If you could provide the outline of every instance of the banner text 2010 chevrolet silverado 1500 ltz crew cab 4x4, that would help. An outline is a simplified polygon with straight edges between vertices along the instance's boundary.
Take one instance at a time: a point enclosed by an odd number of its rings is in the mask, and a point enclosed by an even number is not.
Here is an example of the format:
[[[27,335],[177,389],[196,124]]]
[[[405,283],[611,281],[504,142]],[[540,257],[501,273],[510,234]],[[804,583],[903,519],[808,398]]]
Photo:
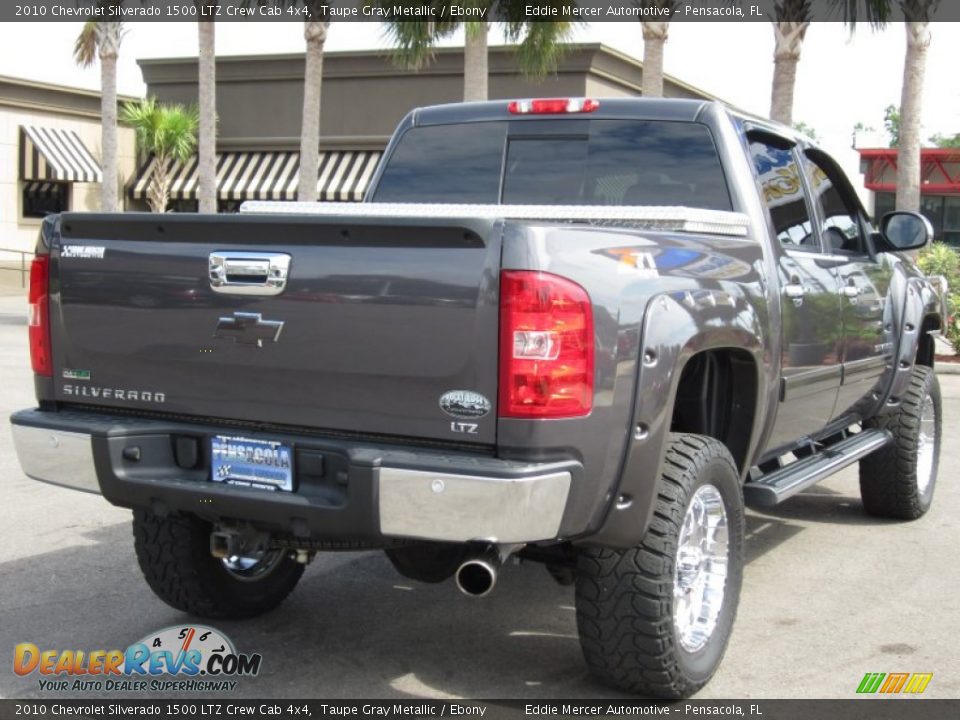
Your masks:
[[[136,552],[146,580],[161,599],[183,611],[210,618],[251,617],[281,604],[316,551],[383,548],[401,574],[430,583],[454,577],[463,592],[481,596],[493,588],[500,564],[511,554],[545,563],[557,581],[575,583],[578,626],[586,663],[605,683],[659,697],[686,697],[705,684],[718,666],[733,627],[743,570],[744,502],[770,506],[858,460],[864,510],[883,517],[917,519],[931,506],[942,426],[932,340],[944,317],[941,297],[903,252],[929,240],[929,225],[917,214],[891,213],[874,229],[834,160],[793,132],[701,101],[562,99],[438,106],[413,111],[395,132],[365,204],[248,203],[240,216],[63,214],[45,221],[31,273],[29,333],[38,406],[11,418],[20,462],[29,477],[100,493],[113,504],[132,509]]]

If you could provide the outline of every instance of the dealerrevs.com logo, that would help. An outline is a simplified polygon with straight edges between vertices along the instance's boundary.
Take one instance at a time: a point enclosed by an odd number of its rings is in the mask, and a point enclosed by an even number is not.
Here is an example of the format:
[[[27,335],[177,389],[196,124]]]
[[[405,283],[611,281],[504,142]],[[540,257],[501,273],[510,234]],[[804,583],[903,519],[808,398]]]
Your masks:
[[[169,627],[147,636],[123,650],[117,649],[109,650],[43,649],[30,642],[16,644],[14,651],[14,673],[22,677],[38,675],[39,690],[46,692],[83,692],[233,691],[239,682],[234,678],[255,676],[260,672],[262,655],[238,653],[229,637],[212,627],[191,625]]]

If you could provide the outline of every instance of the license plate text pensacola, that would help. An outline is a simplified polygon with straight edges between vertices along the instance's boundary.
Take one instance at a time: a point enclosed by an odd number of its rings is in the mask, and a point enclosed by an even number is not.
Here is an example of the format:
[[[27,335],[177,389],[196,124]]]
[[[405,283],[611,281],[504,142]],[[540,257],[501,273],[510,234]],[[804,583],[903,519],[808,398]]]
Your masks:
[[[216,436],[211,439],[212,481],[228,483],[234,485],[270,490],[293,491],[292,448],[279,442],[227,436]]]

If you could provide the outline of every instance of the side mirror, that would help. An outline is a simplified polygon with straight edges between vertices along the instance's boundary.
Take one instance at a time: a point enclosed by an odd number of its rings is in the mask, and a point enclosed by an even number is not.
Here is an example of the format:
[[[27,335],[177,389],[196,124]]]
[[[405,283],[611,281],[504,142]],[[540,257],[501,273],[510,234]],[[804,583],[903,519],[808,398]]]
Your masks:
[[[882,218],[880,225],[880,233],[883,239],[891,249],[900,251],[917,249],[922,247],[932,240],[934,235],[932,226],[928,219],[921,214],[903,211],[896,211],[885,214]]]

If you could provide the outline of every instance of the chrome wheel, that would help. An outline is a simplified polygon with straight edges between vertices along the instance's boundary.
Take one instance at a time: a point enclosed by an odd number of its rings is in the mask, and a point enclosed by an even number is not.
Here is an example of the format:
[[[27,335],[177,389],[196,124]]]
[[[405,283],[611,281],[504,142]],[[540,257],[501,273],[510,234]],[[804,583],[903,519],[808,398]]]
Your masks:
[[[932,397],[928,394],[924,398],[922,406],[918,434],[917,461],[916,477],[918,489],[921,495],[925,495],[933,481],[934,467],[937,452],[936,425],[936,408]]]
[[[673,619],[679,643],[687,652],[696,652],[704,647],[715,630],[723,604],[728,567],[728,519],[721,494],[715,486],[706,483],[695,492],[685,514],[680,534],[674,573],[674,598]]]
[[[269,575],[280,563],[284,556],[284,551],[279,549],[259,550],[249,555],[234,555],[221,560],[224,567],[231,576],[242,581],[257,581]]]

